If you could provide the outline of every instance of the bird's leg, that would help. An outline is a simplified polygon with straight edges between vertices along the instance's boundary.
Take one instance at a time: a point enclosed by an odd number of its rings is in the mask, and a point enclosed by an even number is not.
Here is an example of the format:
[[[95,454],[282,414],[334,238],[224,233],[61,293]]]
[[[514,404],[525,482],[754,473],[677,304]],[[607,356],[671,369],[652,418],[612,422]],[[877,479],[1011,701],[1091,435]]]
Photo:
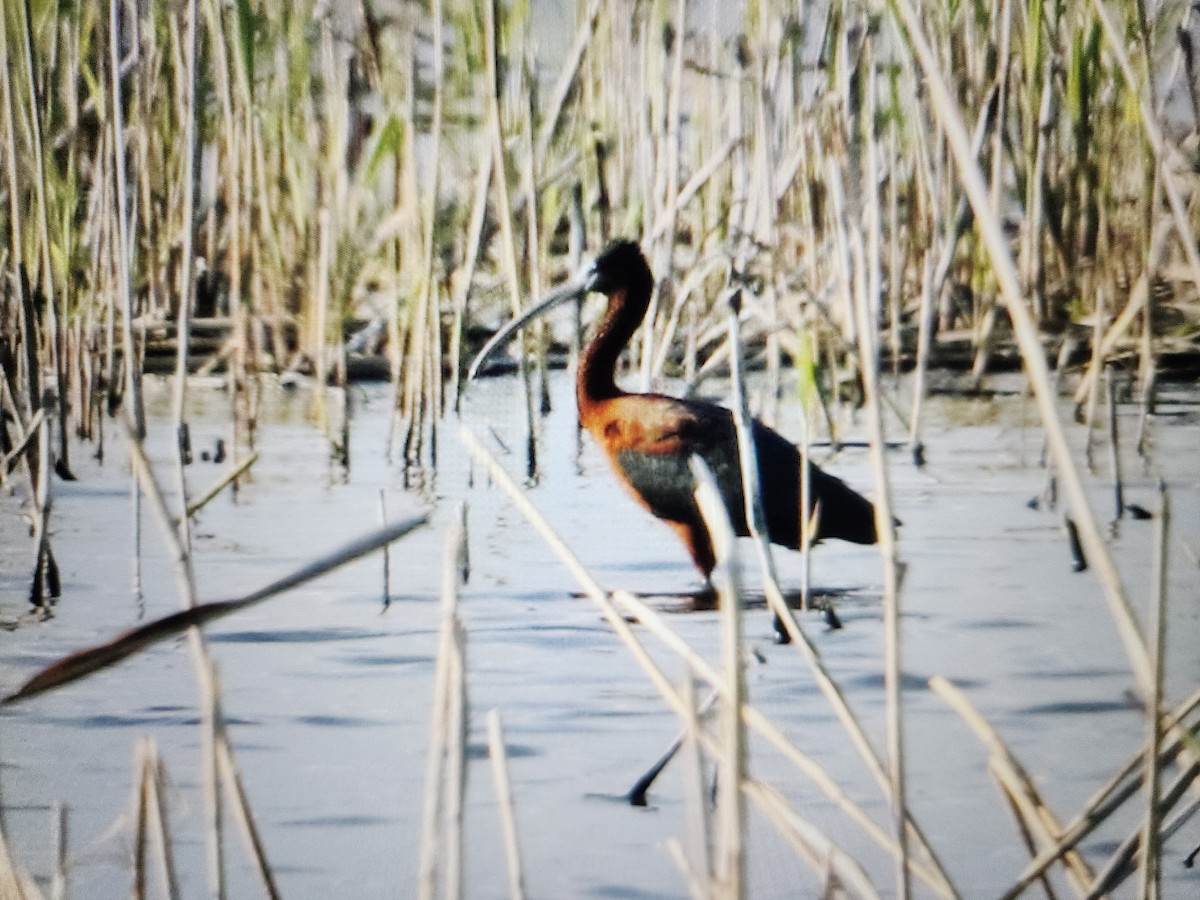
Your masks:
[[[683,542],[703,579],[703,586],[693,596],[694,607],[698,610],[716,609],[717,594],[711,578],[712,572],[715,567],[715,555],[708,532],[702,523],[668,522]]]
[[[716,609],[718,601],[718,597],[716,589],[711,579],[711,573],[704,573],[702,586],[695,592],[693,601],[695,610],[709,610]]]

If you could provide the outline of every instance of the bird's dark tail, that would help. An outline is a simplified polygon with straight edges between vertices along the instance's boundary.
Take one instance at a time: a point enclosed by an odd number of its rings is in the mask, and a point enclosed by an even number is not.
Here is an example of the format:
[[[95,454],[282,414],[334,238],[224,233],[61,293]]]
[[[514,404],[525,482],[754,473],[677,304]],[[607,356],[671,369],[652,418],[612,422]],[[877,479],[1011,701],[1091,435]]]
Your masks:
[[[814,505],[819,504],[816,540],[836,538],[859,544],[874,544],[878,540],[875,519],[875,511],[872,503],[836,477],[828,474],[813,466],[810,470],[810,487]]]

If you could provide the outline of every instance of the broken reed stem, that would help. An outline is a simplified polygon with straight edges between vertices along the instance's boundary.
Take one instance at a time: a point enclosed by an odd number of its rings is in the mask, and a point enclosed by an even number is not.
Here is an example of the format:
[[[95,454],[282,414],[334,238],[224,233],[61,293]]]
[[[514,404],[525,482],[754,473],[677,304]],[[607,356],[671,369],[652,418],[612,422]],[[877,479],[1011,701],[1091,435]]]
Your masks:
[[[187,504],[187,518],[194,517],[226,487],[234,482],[257,462],[259,455],[258,451],[254,451],[219,479],[197,498]]]
[[[39,408],[31,418],[29,423],[25,426],[23,435],[18,439],[10,452],[0,460],[0,487],[4,486],[7,473],[18,458],[25,456],[30,447],[34,446],[34,441],[39,435],[42,424],[45,417],[45,412],[44,408]]]
[[[1002,794],[1007,801],[1021,835],[1031,855],[1036,855],[1038,848],[1052,845],[1061,829],[1053,815],[1041,803],[1024,773],[1014,768],[1010,760],[1001,755],[992,755],[988,760],[987,767]],[[1077,892],[1083,892],[1092,878],[1091,870],[1078,854],[1073,852],[1064,855],[1062,860],[1069,880]]]
[[[499,711],[493,708],[487,714],[488,745],[504,840],[507,866],[509,895],[512,900],[522,900],[526,896],[514,807],[507,767],[507,759],[502,726]]]
[[[642,807],[647,806],[646,795],[653,782],[679,751],[688,737],[691,724],[690,718],[663,755],[635,783],[627,795],[630,805]],[[697,718],[702,717],[708,713],[719,696],[718,692],[712,691],[698,710],[692,709]],[[690,678],[684,680],[684,688],[691,686]],[[682,694],[686,701],[693,703],[684,690]]]
[[[51,664],[32,677],[16,691],[0,699],[0,707],[25,700],[107,668],[159,642],[175,636],[194,626],[208,623],[264,601],[316,578],[365,555],[427,523],[427,516],[421,516],[402,521],[363,536],[259,589],[236,599],[206,603],[158,619],[127,631],[108,642],[78,651]]]
[[[1054,843],[1063,832],[1062,827],[1041,797],[1033,781],[1008,748],[995,730],[974,707],[963,692],[943,677],[935,676],[929,680],[929,687],[956,711],[990,753],[989,768],[1003,786],[1016,810],[1021,814],[1020,823],[1038,838],[1043,848]],[[1092,875],[1082,857],[1074,851],[1068,851],[1064,856],[1068,872],[1076,884],[1082,889],[1091,881]]]
[[[1001,900],[1014,900],[1050,866],[1064,854],[1076,846],[1135,794],[1142,783],[1141,775],[1145,773],[1145,754],[1139,751],[1103,786],[1090,798],[1081,812],[1063,828],[1055,845],[1039,853],[1014,884],[1002,895]],[[1162,717],[1164,734],[1172,734],[1171,742],[1161,749],[1163,766],[1174,758],[1181,750],[1184,718],[1192,713],[1200,703],[1200,689],[1181,705]]]
[[[1086,891],[1085,897],[1089,900],[1106,896],[1118,887],[1136,870],[1136,866],[1144,851],[1142,843],[1143,829],[1139,826],[1124,839]],[[1200,773],[1200,764],[1192,763],[1170,787],[1164,794],[1163,805],[1165,809],[1173,808]],[[1160,841],[1165,844],[1200,808],[1200,797],[1194,797],[1190,803],[1180,810],[1161,827]]]
[[[686,722],[689,715],[686,703],[647,652],[618,608],[623,607],[667,646],[685,660],[691,669],[724,697],[727,683],[712,667],[669,628],[656,611],[628,592],[616,590],[610,598],[538,511],[495,458],[464,424],[458,432],[462,441],[547,544],[580,585],[585,593],[602,611],[606,620],[680,719]],[[744,704],[741,711],[746,723],[769,742],[886,852],[896,855],[899,851],[895,843],[862,808],[855,804],[823,769],[805,754],[759,711],[749,704]],[[958,895],[936,858],[926,849],[927,859],[909,861],[912,871],[940,897],[954,898]],[[818,668],[841,703],[835,710],[847,713],[855,724],[850,736],[862,741],[875,763],[871,770],[882,772],[882,767],[841,695],[805,636],[797,629],[796,635],[815,657]],[[929,847],[918,827],[909,819],[914,837],[923,848]],[[709,752],[718,752],[711,740],[704,734],[701,739]],[[886,775],[882,775],[882,784],[886,786]]]
[[[726,686],[719,742],[721,748],[718,784],[718,846],[715,874],[720,896],[738,900],[744,895],[746,865],[743,832],[746,810],[742,787],[747,775],[747,750],[742,710],[746,701],[743,661],[743,631],[740,592],[740,570],[734,549],[735,535],[713,474],[697,455],[690,460],[695,486],[695,496],[712,544],[716,561],[714,582],[721,614],[721,658]]]
[[[1149,737],[1146,749],[1146,815],[1142,841],[1142,879],[1141,894],[1142,900],[1158,900],[1161,892],[1161,839],[1160,830],[1162,821],[1160,748],[1164,735],[1162,712],[1166,648],[1167,577],[1169,569],[1170,498],[1164,482],[1160,480],[1158,486],[1159,506],[1155,529],[1151,581],[1150,615],[1147,629],[1154,672],[1152,702],[1147,711],[1149,722]]]

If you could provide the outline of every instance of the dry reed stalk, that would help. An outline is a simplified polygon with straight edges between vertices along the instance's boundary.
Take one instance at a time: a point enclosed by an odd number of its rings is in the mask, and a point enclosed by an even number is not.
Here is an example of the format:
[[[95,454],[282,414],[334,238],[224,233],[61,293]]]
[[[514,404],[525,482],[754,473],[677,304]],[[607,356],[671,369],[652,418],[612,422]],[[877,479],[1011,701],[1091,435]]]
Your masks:
[[[691,469],[695,484],[695,497],[713,546],[716,565],[713,581],[721,614],[721,661],[725,685],[719,741],[717,799],[717,845],[714,871],[717,896],[737,900],[745,894],[746,861],[743,830],[746,817],[745,798],[741,788],[747,776],[747,749],[743,711],[746,701],[743,655],[743,632],[740,590],[740,570],[734,547],[735,535],[713,474],[699,457],[692,457]],[[756,492],[746,491],[747,496]]]
[[[665,843],[666,849],[684,881],[692,900],[710,900],[710,882],[699,877],[688,860],[686,853],[678,839],[670,837]]]
[[[1162,821],[1160,748],[1164,737],[1163,710],[1166,653],[1170,518],[1171,514],[1170,495],[1161,479],[1158,484],[1159,506],[1155,527],[1151,578],[1150,614],[1147,629],[1149,648],[1154,674],[1152,701],[1148,707],[1149,735],[1146,747],[1146,812],[1142,843],[1143,852],[1141,897],[1145,900],[1158,900],[1161,894],[1161,827]]]
[[[50,885],[50,894],[51,900],[65,900],[68,888],[69,856],[68,852],[69,842],[69,808],[61,803],[56,803],[54,813],[55,826],[53,847],[55,866]]]
[[[525,213],[526,234],[525,239],[525,255],[529,300],[533,304],[539,303],[542,295],[541,281],[542,249],[539,196],[536,185],[543,161],[534,156],[533,118],[535,114],[532,95],[524,98],[520,108],[520,120],[523,151],[520,157],[520,187]],[[548,331],[546,322],[541,320],[536,323],[536,370],[538,390],[538,407],[541,415],[546,416],[551,410],[547,377],[547,357]],[[532,60],[526,60],[526,77],[532,77],[527,73],[534,68]]]
[[[742,293],[741,289],[735,287],[725,298],[726,314],[729,333],[728,339],[731,389],[733,393],[731,408],[737,442],[740,472],[745,506],[745,515],[756,550],[767,592],[782,597],[768,537],[761,497],[761,487],[747,401],[745,392],[739,323]],[[806,516],[806,508],[802,507],[801,517]]]
[[[588,5],[579,22],[573,44],[566,57],[550,94],[550,99],[541,120],[534,149],[536,160],[547,160],[551,143],[559,126],[565,104],[572,89],[577,83],[584,58],[591,46],[596,32],[597,22],[603,5],[603,0],[588,0]]]
[[[892,798],[896,789],[895,774],[886,772],[864,732],[820,658],[819,653],[796,620],[779,589],[765,530],[757,491],[748,489],[745,493],[747,508],[747,519],[758,553],[764,580],[764,593],[789,642],[795,643],[816,674],[820,687],[886,794]],[[735,425],[738,435],[743,484],[759,484],[749,430],[744,393],[741,389],[740,341],[738,335],[736,295],[731,295],[729,304],[730,354],[732,373],[731,381],[735,394],[733,408]],[[914,836],[935,869],[941,870],[929,845],[908,816],[903,802],[892,799],[900,823],[906,821],[915,832]],[[894,597],[898,587],[898,571],[893,538],[889,553],[885,552],[885,591],[890,582]],[[883,535],[893,529],[889,503],[883,503],[883,512],[877,502],[876,510],[878,530]],[[883,447],[882,424],[876,441],[880,456],[875,476],[882,492],[887,490],[886,469],[881,472]],[[901,867],[907,872],[907,828],[902,828]],[[875,389],[875,410],[878,415],[878,393]],[[856,330],[861,336],[864,327],[860,324]],[[947,878],[944,887],[952,891]],[[891,579],[888,583],[889,558]]]
[[[42,900],[43,896],[35,881],[23,870],[18,868],[9,851],[2,818],[0,816],[0,896],[8,900]]]
[[[479,169],[466,240],[466,257],[458,272],[454,306],[455,320],[451,335],[450,358],[450,383],[448,391],[453,400],[453,408],[456,413],[461,412],[462,374],[462,344],[465,334],[471,323],[470,304],[472,285],[480,255],[487,207],[488,192],[491,180],[494,154],[490,145],[483,143],[480,150]]]
[[[497,206],[496,215],[499,221],[503,271],[513,315],[519,315],[521,307],[521,289],[519,281],[516,243],[507,174],[507,160],[500,106],[500,94],[503,87],[500,79],[497,56],[498,51],[497,6],[500,0],[483,0],[483,37],[486,66],[486,97],[488,125],[493,155],[493,173]],[[525,392],[525,406],[527,433],[527,476],[532,478],[536,472],[535,421],[532,388],[523,352],[518,352],[518,370]]]
[[[872,87],[868,92],[865,135],[868,179],[865,191],[868,243],[865,259],[858,234],[852,235],[852,245],[859,272],[856,302],[860,370],[864,387],[866,415],[870,439],[870,456],[876,489],[874,503],[875,523],[884,575],[884,671],[886,734],[889,787],[892,821],[900,853],[895,873],[897,897],[906,899],[912,891],[907,862],[909,852],[903,734],[900,586],[901,565],[897,548],[889,477],[885,457],[886,447],[878,369],[880,356],[876,327],[879,317],[875,304],[882,292],[880,232],[881,226],[876,138],[874,132],[876,90]],[[874,42],[868,39],[868,49]]]
[[[639,366],[641,390],[650,391],[654,357],[654,333],[660,306],[672,309],[675,286],[675,248],[679,206],[679,165],[681,146],[681,97],[688,0],[676,0],[674,19],[668,19],[669,3],[664,1],[653,8],[660,14],[650,25],[662,39],[652,43],[647,33],[647,55],[651,43],[661,46],[661,58],[656,57],[655,62],[662,67],[663,92],[660,113],[654,116],[654,156],[658,164],[642,224],[645,232],[656,219],[663,223],[662,238],[652,243],[654,269],[660,274],[651,292],[650,304],[643,321]]]
[[[195,253],[194,249],[195,203],[198,186],[196,159],[198,148],[197,120],[200,114],[197,96],[198,74],[198,0],[187,0],[186,10],[188,25],[187,35],[183,138],[184,142],[182,231],[181,238],[182,272],[180,276],[178,309],[176,319],[176,366],[172,400],[172,411],[177,443],[176,487],[183,507],[188,508],[186,468],[191,456],[190,439],[186,417],[186,395],[192,307],[195,294]],[[190,524],[188,516],[182,516],[178,524],[181,540],[185,547],[190,548]]]
[[[1130,63],[1125,36],[1117,28],[1108,9],[1102,0],[1092,0],[1091,4],[1102,27],[1109,50],[1116,61],[1129,88],[1137,96],[1139,117],[1144,135],[1151,147],[1163,191],[1172,216],[1191,278],[1200,289],[1200,253],[1197,249],[1184,196],[1174,173],[1177,153],[1164,136],[1153,106],[1154,80],[1149,77],[1139,78]],[[1151,54],[1143,30],[1143,53]],[[1149,99],[1140,87],[1151,93]]]
[[[318,236],[315,321],[310,339],[315,381],[313,394],[319,421],[324,428],[327,424],[325,399],[328,377],[327,337],[330,299],[330,275],[333,249],[332,220],[329,207],[325,205],[317,212],[317,228]]]
[[[626,796],[631,806],[643,807],[647,805],[646,794],[656,778],[680,750],[691,735],[692,723],[689,718],[679,733],[665,752],[634,784]],[[682,693],[683,699],[691,703],[694,716],[698,719],[706,715],[710,711],[719,695],[714,689],[697,710],[694,704],[694,698],[689,699],[685,690]],[[683,682],[685,688],[693,687],[689,678]]]
[[[468,708],[465,627],[460,621],[455,629],[452,648],[454,663],[450,687],[447,731],[448,735],[445,789],[446,796],[445,805],[446,818],[445,831],[446,855],[448,859],[445,896],[453,899],[464,894],[464,824],[466,777],[466,755],[468,732]],[[447,567],[452,569],[455,560],[447,559]]]
[[[34,26],[31,0],[19,0],[25,68],[29,106],[29,142],[32,146],[39,246],[37,258],[39,269],[38,281],[46,298],[46,312],[48,328],[47,346],[60,393],[62,366],[59,350],[59,322],[62,316],[55,287],[52,263],[48,205],[48,169],[45,161],[42,119],[44,98],[39,96],[34,45]]]
[[[687,207],[703,188],[711,183],[721,168],[728,161],[734,150],[743,143],[744,137],[739,134],[727,138],[704,162],[678,190],[673,201],[662,209],[647,233],[646,240],[651,243],[655,242],[669,235],[673,222],[680,211]]]
[[[139,441],[145,437],[145,418],[141,392],[139,361],[132,330],[133,302],[131,282],[132,246],[130,231],[132,227],[126,170],[126,137],[123,114],[119,51],[121,45],[120,12],[120,0],[110,0],[111,95],[110,100],[111,127],[117,213],[117,279],[122,315],[122,344],[124,356],[125,386],[132,421]],[[49,279],[49,262],[47,258],[47,276]]]
[[[963,692],[941,676],[935,676],[929,680],[929,687],[956,711],[990,753],[989,767],[1007,792],[1015,808],[1021,812],[1020,823],[1037,837],[1043,848],[1057,841],[1064,829],[1041,797],[1032,779],[1011,752],[995,730],[974,707]],[[1081,855],[1072,850],[1064,854],[1067,871],[1078,886],[1086,885],[1091,879],[1092,875]]]
[[[145,738],[138,742],[134,752],[134,770],[136,775],[133,785],[131,808],[131,817],[134,823],[133,858],[133,882],[131,888],[131,893],[134,900],[145,900],[147,888],[148,818],[149,812],[148,785],[145,744],[149,740]]]
[[[437,895],[439,867],[445,883],[441,896],[454,900],[462,896],[462,833],[465,724],[465,635],[458,611],[458,591],[465,534],[460,516],[451,526],[445,545],[441,596],[442,614],[434,674],[431,727],[426,767],[418,874],[418,896],[423,900],[433,900]]]
[[[210,816],[208,833],[209,851],[210,889],[214,896],[223,896],[225,892],[224,847],[222,836],[223,807],[220,801],[220,783],[224,781],[237,819],[259,876],[268,895],[277,898],[278,892],[234,760],[232,748],[229,744],[221,709],[215,668],[199,628],[194,625],[188,629],[189,645],[201,696],[204,739],[204,781],[206,806]],[[138,442],[131,436],[131,455],[143,489],[157,515],[169,549],[173,554],[185,614],[197,612],[195,581],[189,549],[183,545],[175,529],[160,488]]]
[[[507,767],[507,759],[501,720],[498,710],[492,708],[487,715],[488,746],[504,841],[508,876],[508,893],[511,900],[522,900],[526,896],[513,800]]]
[[[1087,888],[1083,895],[1089,900],[1107,896],[1135,872],[1139,863],[1145,856],[1142,840],[1144,832],[1139,826],[1123,840],[1104,867]],[[1188,820],[1200,810],[1200,797],[1194,797],[1191,801],[1161,826],[1160,841],[1165,844]],[[1193,764],[1164,794],[1163,806],[1166,810],[1172,808],[1200,774],[1200,766]]]
[[[52,418],[57,410],[57,398],[52,389],[47,388],[40,400],[39,409],[46,410],[37,430],[37,460],[36,477],[33,484],[33,528],[34,550],[33,573],[29,595],[30,603],[36,607],[44,607],[47,592],[50,598],[57,598],[60,594],[58,570],[49,541],[52,498],[50,473],[52,466],[50,429]]]
[[[675,713],[685,722],[689,715],[686,704],[638,640],[620,608],[628,610],[629,614],[687,662],[692,671],[721,693],[725,690],[725,680],[665,624],[659,614],[632,594],[617,590],[610,598],[489,452],[464,425],[458,432],[462,441],[547,544],[580,585],[585,593],[600,609],[610,625]],[[769,719],[750,704],[744,704],[741,711],[747,725],[761,735],[831,800],[875,842],[889,854],[899,853],[896,844],[862,809],[853,802],[827,773],[789,740]],[[913,872],[939,896],[952,898],[958,895],[918,828],[910,821],[914,837],[926,851],[927,859],[910,861]],[[866,748],[880,783],[886,787],[886,777],[861,728],[856,721],[850,736]],[[844,701],[822,665],[820,669],[842,703],[834,708],[850,715]],[[705,746],[716,753],[715,745],[705,735]],[[816,649],[804,639],[813,655]]]
[[[272,870],[267,859],[264,844],[251,812],[251,806],[235,761],[223,720],[219,726],[215,744],[217,771],[226,788],[229,806],[233,813],[246,846],[247,853],[262,884],[264,894],[272,900],[277,900],[281,895],[276,884]]]
[[[771,786],[756,780],[746,780],[744,790],[773,821],[779,831],[798,853],[804,856],[813,871],[819,873],[825,868],[836,877],[837,882],[852,896],[873,900],[878,900],[880,895],[859,863],[840,849],[832,840],[802,816]]]
[[[918,333],[915,354],[915,368],[912,380],[912,404],[910,416],[910,448],[914,464],[920,467],[924,461],[924,449],[921,427],[921,415],[926,394],[926,382],[935,308],[933,302],[933,254],[927,251],[924,256],[923,274],[918,312]]]
[[[163,793],[165,781],[163,766],[153,739],[144,737],[138,747],[139,768],[138,867],[144,874],[148,844],[153,841],[161,881],[160,890],[162,895],[173,900],[178,900],[180,895],[172,848],[172,840]]]
[[[1014,900],[1054,862],[1084,839],[1124,803],[1137,792],[1142,782],[1140,777],[1145,771],[1145,754],[1139,751],[1103,786],[1091,797],[1079,814],[1063,828],[1055,846],[1048,848],[1037,855],[1010,889],[1002,896],[1001,900]],[[1182,704],[1162,717],[1163,733],[1172,735],[1171,741],[1163,746],[1161,753],[1164,766],[1178,754],[1182,745],[1182,735],[1187,733],[1182,727],[1182,722],[1200,703],[1200,689]]]
[[[766,740],[802,774],[885,851],[894,856],[899,852],[896,844],[841,788],[819,765],[802,751],[763,714],[750,704],[744,704],[743,714],[746,724]],[[633,595],[621,590],[613,592],[613,600],[641,625],[687,662],[693,672],[717,690],[722,692],[722,680],[717,672],[674,633],[657,612]],[[910,860],[910,868],[938,897],[958,897],[958,895],[934,856],[930,855],[925,861]],[[919,829],[910,821],[914,838],[925,848],[926,843]]]
[[[24,433],[17,439],[9,453],[0,460],[0,487],[5,484],[7,474],[18,459],[24,459],[28,464],[28,450],[35,446],[35,439],[39,438],[45,416],[45,409],[39,408],[28,423],[23,429]],[[11,407],[18,416],[15,406]],[[20,428],[20,422],[18,417],[17,422]]]
[[[712,865],[711,852],[711,832],[708,811],[708,794],[705,788],[705,770],[700,738],[702,717],[718,696],[715,692],[711,693],[702,707],[696,707],[696,687],[693,674],[689,671],[683,680],[683,697],[690,713],[684,724],[681,747],[683,751],[685,801],[687,809],[687,839],[690,852],[681,857],[685,866],[690,857],[689,873],[702,873],[705,886],[711,884]],[[707,898],[708,892],[706,886],[702,894]]]
[[[1097,289],[1096,294],[1090,371],[1097,373],[1091,380],[1089,389],[1086,396],[1086,404],[1084,410],[1084,422],[1086,436],[1085,449],[1085,460],[1089,472],[1094,473],[1094,424],[1099,392],[1100,375],[1105,369],[1101,338],[1104,327],[1105,305],[1106,292],[1102,289]]]
[[[262,602],[316,578],[372,552],[427,523],[426,515],[405,520],[367,534],[259,589],[236,599],[206,603],[166,616],[125,632],[108,642],[78,651],[50,665],[28,680],[17,691],[0,698],[0,707],[31,698],[43,692],[57,688],[115,664],[155,644],[184,632],[190,627],[205,624]]]
[[[208,816],[206,834],[209,887],[210,894],[219,900],[225,896],[226,887],[222,830],[223,809],[220,796],[216,745],[220,719],[213,666],[203,638],[197,627],[187,629],[189,647],[200,695],[203,744],[203,789],[205,810]],[[146,493],[153,511],[157,516],[174,565],[181,604],[186,612],[196,610],[196,586],[190,551],[182,542],[152,469],[144,454],[142,440],[130,424],[128,434],[131,464],[134,472],[135,490]]]
[[[195,516],[228,486],[234,483],[256,463],[259,457],[259,453],[255,451],[249,455],[220,477],[201,494],[187,504],[186,517],[191,518]]]
[[[382,551],[382,605],[385,610],[390,606],[391,588],[390,546],[385,546]],[[382,487],[379,491],[379,521],[380,527],[386,526],[388,519],[386,492]]]
[[[1108,367],[1105,373],[1105,387],[1106,393],[1110,463],[1112,471],[1114,495],[1114,521],[1120,519],[1124,514],[1125,509],[1122,472],[1120,459],[1119,428],[1114,378],[1112,368]]]
[[[7,227],[12,265],[20,272],[25,263],[22,239],[22,213],[18,180],[18,156],[15,126],[15,106],[13,96],[14,72],[8,49],[7,13],[5,9],[4,14],[6,27],[0,30],[0,105],[4,118],[4,139],[6,182],[8,194],[8,220]],[[24,294],[23,280],[18,277],[15,281],[17,292]],[[18,302],[23,302],[23,298],[18,298]]]
[[[1144,641],[1123,585],[1093,515],[1057,413],[1051,379],[1038,332],[1020,290],[1016,271],[997,213],[991,207],[987,189],[974,160],[963,123],[956,112],[957,106],[923,31],[922,21],[909,0],[889,0],[889,7],[925,77],[932,102],[954,158],[958,179],[974,209],[976,224],[992,264],[993,273],[1009,315],[1047,438],[1078,526],[1083,547],[1097,572],[1141,697],[1149,696],[1152,676]]]
[[[1167,247],[1167,237],[1171,234],[1173,222],[1170,217],[1163,216],[1158,219],[1152,230],[1143,270],[1132,288],[1126,305],[1103,334],[1099,352],[1093,359],[1105,360],[1112,353],[1118,342],[1128,331],[1142,314],[1148,302],[1153,279],[1160,266]],[[1095,362],[1083,373],[1074,395],[1074,401],[1077,405],[1082,403],[1092,390],[1101,370],[1101,364]]]

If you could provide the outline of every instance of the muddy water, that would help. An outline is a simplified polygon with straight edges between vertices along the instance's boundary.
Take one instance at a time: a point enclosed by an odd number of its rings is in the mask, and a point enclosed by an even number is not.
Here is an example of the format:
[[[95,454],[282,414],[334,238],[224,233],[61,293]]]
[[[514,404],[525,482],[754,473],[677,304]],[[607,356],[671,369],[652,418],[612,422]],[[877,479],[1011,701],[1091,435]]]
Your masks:
[[[458,498],[470,502],[472,577],[464,592],[472,716],[467,829],[469,897],[500,897],[506,894],[498,815],[482,745],[484,712],[498,707],[505,725],[527,883],[534,897],[685,897],[663,842],[687,832],[683,785],[678,766],[664,772],[645,811],[614,802],[671,741],[676,725],[648,682],[551,554],[458,446],[452,425],[440,433],[438,473],[418,490],[405,490],[403,472],[383,459],[389,392],[354,388],[349,470],[330,463],[329,441],[306,420],[308,394],[270,389],[252,478],[205,510],[196,527],[197,576],[204,600],[233,596],[262,584],[377,524],[381,489],[393,517],[430,509],[433,524],[393,548],[391,604],[384,610],[381,560],[371,558],[208,629],[240,769],[285,897],[413,896],[443,537]],[[1001,733],[1064,821],[1139,746],[1145,730],[1119,640],[1092,573],[1075,574],[1057,514],[1025,506],[1043,485],[1034,412],[1027,399],[1009,396],[990,400],[933,398],[926,437],[929,466],[917,472],[900,450],[890,460],[907,577],[903,589],[909,791],[912,808],[966,897],[994,896],[1019,873],[1028,856],[986,771],[986,754],[965,726],[924,684],[935,673],[955,680]],[[41,879],[53,870],[53,805],[69,807],[72,896],[116,897],[128,891],[134,747],[143,735],[155,739],[173,782],[169,802],[184,895],[205,895],[197,697],[186,646],[175,641],[83,682],[0,714],[0,781],[5,825],[15,859]],[[9,691],[42,664],[178,606],[169,561],[149,518],[142,541],[141,593],[132,590],[131,508],[118,440],[102,465],[77,451],[78,483],[56,483],[55,545],[65,592],[49,621],[31,621],[23,605],[29,545],[17,517],[19,496],[0,499],[0,688]],[[555,375],[540,451],[541,474],[530,495],[603,585],[669,598],[697,587],[697,578],[675,538],[622,493],[587,440],[577,447],[569,383]],[[1168,695],[1176,703],[1200,683],[1200,572],[1182,546],[1200,549],[1200,397],[1176,390],[1153,423],[1154,466],[1166,476],[1174,501]],[[814,555],[813,584],[836,595],[844,629],[830,633],[816,616],[803,620],[852,704],[882,746],[880,564],[875,549],[831,543]],[[751,698],[873,814],[886,821],[885,807],[794,649],[772,645],[767,613],[752,608],[746,630],[759,658],[748,669]],[[891,893],[890,864],[826,799],[768,748],[753,743],[750,766],[866,865],[884,895]],[[473,386],[465,418],[518,476],[523,472],[522,403],[511,378]],[[813,896],[814,879],[761,818],[749,822],[751,897]],[[1148,594],[1152,523],[1124,520],[1110,542],[1134,603],[1141,610]],[[1200,895],[1200,875],[1181,866],[1200,834],[1194,823],[1166,845],[1166,897]],[[198,450],[225,436],[227,397],[197,390],[191,417]],[[1152,481],[1131,451],[1135,412],[1122,410],[1128,501],[1153,507]],[[165,387],[152,389],[150,453],[168,482],[170,444]],[[672,615],[681,635],[709,658],[716,658],[716,613]],[[871,484],[865,451],[848,448],[826,466],[861,489]],[[233,827],[225,843],[236,897],[257,895]],[[1136,821],[1134,810],[1083,848],[1096,866]],[[1091,488],[1094,509],[1112,515],[1105,450]],[[188,471],[192,491],[203,489],[222,467],[197,461]],[[799,557],[786,552],[778,560],[785,581],[798,585]],[[668,674],[683,668],[647,638]]]

